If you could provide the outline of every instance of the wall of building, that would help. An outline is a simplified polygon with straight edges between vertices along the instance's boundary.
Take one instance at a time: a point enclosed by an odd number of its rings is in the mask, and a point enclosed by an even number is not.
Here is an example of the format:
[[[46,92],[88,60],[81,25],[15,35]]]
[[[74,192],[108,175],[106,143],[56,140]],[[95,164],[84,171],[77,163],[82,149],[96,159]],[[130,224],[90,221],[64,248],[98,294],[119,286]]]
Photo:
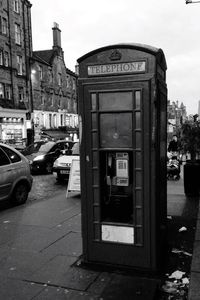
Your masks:
[[[30,13],[31,15],[31,5],[29,1],[23,0],[14,1],[12,0],[2,0],[0,3],[0,16],[1,20],[0,37],[0,53],[2,60],[0,57],[0,84],[4,91],[5,92],[0,94],[0,140],[10,139],[11,136],[15,137],[20,136],[19,132],[21,132],[21,139],[27,139],[27,129],[29,129],[31,123],[30,118],[32,110],[30,74],[30,64],[29,60],[32,54],[32,45],[31,22]],[[2,28],[2,23],[5,24]]]
[[[44,129],[55,129],[66,126],[77,128],[78,126],[77,103],[77,76],[73,72],[66,68],[62,49],[60,44],[56,45],[56,41],[60,41],[60,31],[56,26],[53,33],[54,41],[53,49],[41,51],[33,51],[31,78],[32,83],[33,99],[34,122],[35,126],[35,133],[38,137],[39,132]],[[59,34],[59,38],[55,38],[55,34],[57,29]]]

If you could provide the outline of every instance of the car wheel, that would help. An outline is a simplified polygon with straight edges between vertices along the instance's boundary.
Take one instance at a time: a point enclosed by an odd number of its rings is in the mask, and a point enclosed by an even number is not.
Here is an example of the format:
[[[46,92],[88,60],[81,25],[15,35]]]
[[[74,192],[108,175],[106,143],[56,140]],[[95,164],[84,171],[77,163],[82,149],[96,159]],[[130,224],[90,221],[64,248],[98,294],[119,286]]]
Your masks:
[[[11,198],[11,202],[16,205],[20,205],[25,203],[28,197],[28,187],[26,183],[22,182],[18,184],[17,185],[14,190]]]
[[[46,168],[44,169],[46,169],[46,173],[51,174],[52,173],[53,165],[51,162],[47,162],[46,164]]]

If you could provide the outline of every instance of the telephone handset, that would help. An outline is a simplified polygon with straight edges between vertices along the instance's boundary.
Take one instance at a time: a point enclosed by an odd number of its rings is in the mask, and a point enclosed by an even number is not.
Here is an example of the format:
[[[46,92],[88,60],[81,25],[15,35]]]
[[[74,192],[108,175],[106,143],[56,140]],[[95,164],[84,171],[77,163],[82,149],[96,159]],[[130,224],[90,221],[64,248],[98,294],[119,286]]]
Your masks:
[[[107,154],[107,180],[107,185],[112,186],[128,186],[129,184],[129,156],[127,152],[111,152]]]

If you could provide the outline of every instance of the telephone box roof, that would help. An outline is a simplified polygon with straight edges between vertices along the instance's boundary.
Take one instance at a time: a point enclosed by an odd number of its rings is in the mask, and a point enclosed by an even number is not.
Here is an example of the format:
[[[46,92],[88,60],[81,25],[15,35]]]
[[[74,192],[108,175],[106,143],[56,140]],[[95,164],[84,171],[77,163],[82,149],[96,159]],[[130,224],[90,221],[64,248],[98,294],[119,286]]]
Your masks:
[[[126,43],[122,44],[117,44],[106,46],[99,48],[87,53],[79,58],[76,62],[80,63],[87,58],[100,52],[112,49],[132,49],[136,50],[141,51],[152,54],[152,55],[156,56],[156,57],[160,63],[164,65],[165,69],[167,69],[167,66],[164,53],[162,49],[161,48],[157,48],[149,45],[136,43],[131,43],[127,44]]]

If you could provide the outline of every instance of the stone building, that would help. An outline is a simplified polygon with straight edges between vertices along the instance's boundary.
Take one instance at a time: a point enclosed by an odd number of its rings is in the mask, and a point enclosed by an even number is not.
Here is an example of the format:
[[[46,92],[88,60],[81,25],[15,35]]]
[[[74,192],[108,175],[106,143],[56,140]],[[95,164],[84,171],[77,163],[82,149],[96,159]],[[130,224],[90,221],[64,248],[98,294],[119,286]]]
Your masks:
[[[50,135],[57,133],[56,129],[61,128],[66,128],[65,135],[72,135],[77,132],[78,127],[77,104],[77,93],[76,89],[77,85],[77,77],[75,73],[66,68],[63,51],[61,45],[61,31],[57,23],[55,23],[52,29],[53,33],[53,46],[51,50],[33,51],[31,72],[33,99],[34,127],[35,125],[35,139],[40,138],[40,134],[44,131]]]
[[[31,21],[31,3],[27,0],[1,0],[0,3],[0,140],[11,142],[20,143],[24,141],[33,139],[32,130],[32,123],[31,119],[32,105],[31,91],[30,74],[30,58],[32,55],[32,44]]]
[[[168,100],[167,113],[168,124],[167,133],[168,141],[170,141],[171,140],[173,135],[176,135],[182,123],[186,120],[187,114],[186,107],[182,102],[180,105],[178,101],[172,101]]]

